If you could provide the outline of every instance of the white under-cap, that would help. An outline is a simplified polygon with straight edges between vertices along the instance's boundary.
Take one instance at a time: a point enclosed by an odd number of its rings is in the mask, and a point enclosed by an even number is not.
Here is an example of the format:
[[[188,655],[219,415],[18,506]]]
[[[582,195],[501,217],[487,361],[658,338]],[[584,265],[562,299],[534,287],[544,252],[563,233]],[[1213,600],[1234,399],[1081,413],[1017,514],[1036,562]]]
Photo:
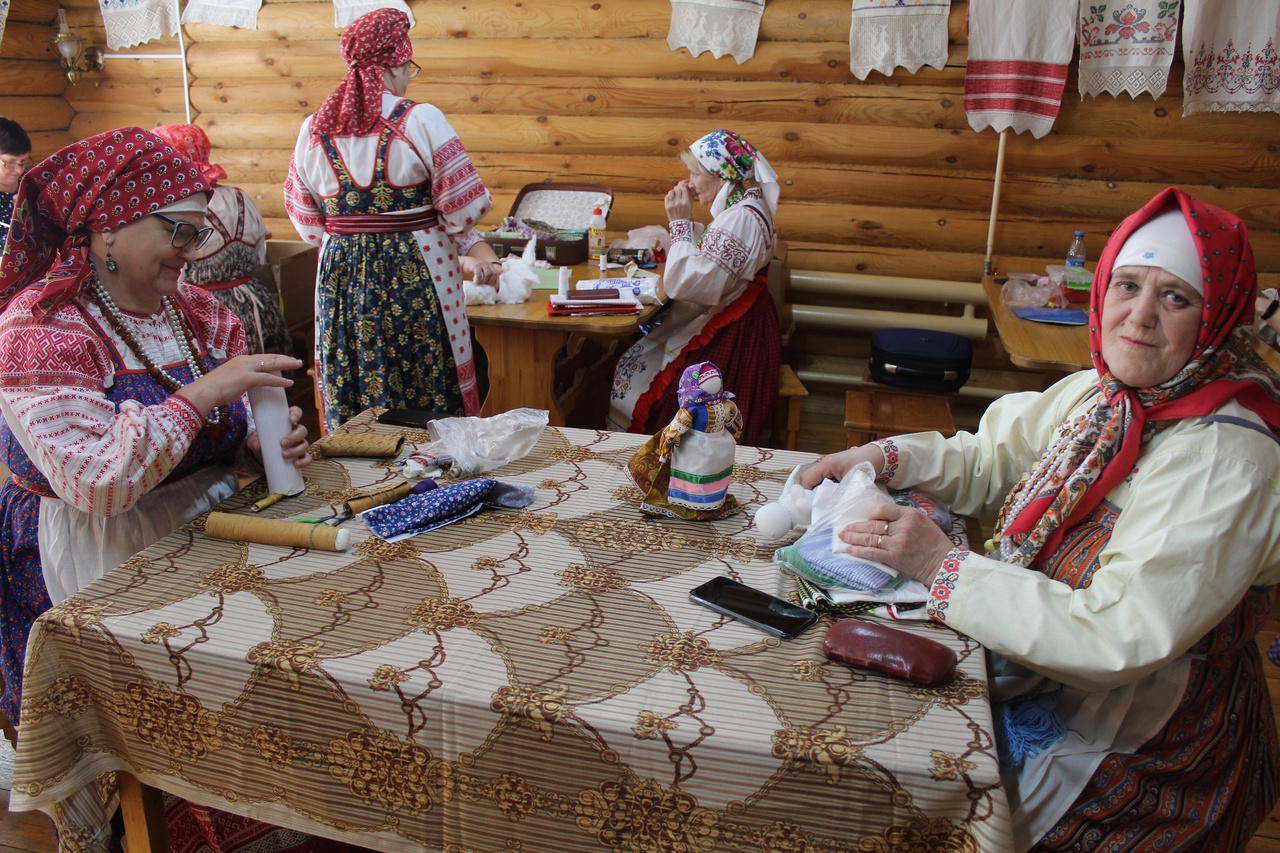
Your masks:
[[[1146,266],[1159,268],[1181,279],[1203,296],[1204,290],[1202,263],[1192,233],[1180,208],[1175,207],[1161,213],[1137,228],[1127,239],[1113,262],[1112,270],[1126,266]]]
[[[208,205],[208,193],[199,192],[159,209],[157,213],[165,214],[179,212],[193,212],[206,213]]]

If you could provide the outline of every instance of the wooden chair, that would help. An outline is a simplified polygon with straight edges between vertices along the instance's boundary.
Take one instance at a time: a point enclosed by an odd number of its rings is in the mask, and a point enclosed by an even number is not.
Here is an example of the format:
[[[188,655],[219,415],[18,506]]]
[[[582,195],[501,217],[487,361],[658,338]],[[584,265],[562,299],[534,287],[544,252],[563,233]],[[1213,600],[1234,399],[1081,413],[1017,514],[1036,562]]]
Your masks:
[[[802,403],[808,392],[792,367],[784,362],[780,367],[778,396],[775,405],[771,437],[772,444],[789,450],[795,450],[800,426]],[[779,240],[775,250],[775,255],[767,268],[767,286],[778,314],[781,328],[783,347],[787,346],[794,331],[794,323],[790,305],[785,301],[791,275],[786,261],[788,249],[785,241]]]
[[[879,390],[851,390],[846,393],[845,422],[848,446],[857,446],[877,439],[906,433],[936,431],[947,437],[956,434],[949,401],[946,397],[896,393]]]

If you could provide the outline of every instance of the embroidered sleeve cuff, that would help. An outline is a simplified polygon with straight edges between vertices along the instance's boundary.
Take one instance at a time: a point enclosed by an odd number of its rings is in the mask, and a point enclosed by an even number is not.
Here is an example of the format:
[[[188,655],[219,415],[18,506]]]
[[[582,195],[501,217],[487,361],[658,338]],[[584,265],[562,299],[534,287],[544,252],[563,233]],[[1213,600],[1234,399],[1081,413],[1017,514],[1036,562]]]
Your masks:
[[[958,547],[950,549],[930,586],[930,594],[926,607],[926,613],[933,620],[945,623],[948,605],[958,583],[961,566],[971,553],[968,549]]]
[[[885,457],[885,464],[875,480],[879,483],[886,484],[891,483],[898,472],[900,456],[900,450],[892,437],[872,442],[881,449]]]
[[[694,228],[692,220],[676,220],[669,223],[670,237],[672,242],[681,241],[694,242]]]
[[[202,428],[205,419],[193,402],[178,394],[172,394],[164,401],[163,405],[176,415],[178,420],[186,427],[190,437],[194,437]]]

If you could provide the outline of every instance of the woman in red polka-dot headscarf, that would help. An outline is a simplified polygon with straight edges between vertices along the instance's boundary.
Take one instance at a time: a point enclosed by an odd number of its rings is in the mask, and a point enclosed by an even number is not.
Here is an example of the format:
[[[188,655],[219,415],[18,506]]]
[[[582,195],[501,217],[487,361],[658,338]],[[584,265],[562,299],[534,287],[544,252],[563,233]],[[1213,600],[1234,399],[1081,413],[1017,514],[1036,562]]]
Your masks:
[[[988,649],[998,754],[1014,814],[1014,850],[1242,850],[1280,797],[1280,747],[1257,635],[1276,601],[1280,564],[1280,379],[1254,354],[1252,331],[1257,274],[1247,231],[1240,218],[1170,187],[1124,221],[1109,239],[1094,275],[1088,331],[1094,365],[1037,394],[1008,395],[989,406],[976,434],[898,436],[827,457],[803,477],[809,487],[865,461],[886,485],[932,491],[963,515],[996,515],[993,540],[982,549],[957,547],[920,513],[890,505],[839,532],[851,555],[889,565],[914,581],[925,615],[976,639]]]
[[[322,247],[317,284],[316,377],[323,393],[323,422],[329,430],[369,407],[406,407],[465,415],[478,415],[480,404],[462,284],[464,272],[482,284],[496,284],[500,267],[493,251],[473,230],[491,208],[489,196],[451,125],[436,107],[404,99],[411,78],[417,74],[406,14],[383,8],[360,16],[342,33],[341,52],[349,72],[300,130],[285,188],[286,211],[305,240]]]

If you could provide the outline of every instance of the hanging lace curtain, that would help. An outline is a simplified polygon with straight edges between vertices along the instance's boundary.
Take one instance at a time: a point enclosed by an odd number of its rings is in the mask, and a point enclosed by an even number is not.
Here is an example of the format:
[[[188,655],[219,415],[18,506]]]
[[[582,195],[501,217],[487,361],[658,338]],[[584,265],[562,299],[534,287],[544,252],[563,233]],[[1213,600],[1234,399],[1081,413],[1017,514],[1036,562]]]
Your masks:
[[[99,0],[108,48],[114,50],[132,47],[167,35],[172,36],[177,34],[179,21],[176,0]]]
[[[357,17],[377,9],[388,8],[400,11],[408,15],[411,28],[416,22],[413,15],[407,4],[401,0],[334,0],[334,23],[336,27],[343,28]]]
[[[257,30],[257,19],[263,0],[189,0],[182,15],[182,23],[200,23],[223,26],[231,26]]]
[[[672,0],[672,16],[667,42],[672,51],[684,47],[695,57],[709,49],[716,59],[728,53],[741,65],[754,55],[760,21],[764,8],[764,0]]]

